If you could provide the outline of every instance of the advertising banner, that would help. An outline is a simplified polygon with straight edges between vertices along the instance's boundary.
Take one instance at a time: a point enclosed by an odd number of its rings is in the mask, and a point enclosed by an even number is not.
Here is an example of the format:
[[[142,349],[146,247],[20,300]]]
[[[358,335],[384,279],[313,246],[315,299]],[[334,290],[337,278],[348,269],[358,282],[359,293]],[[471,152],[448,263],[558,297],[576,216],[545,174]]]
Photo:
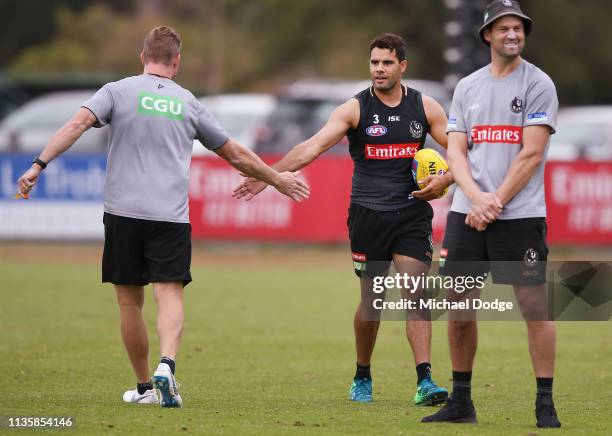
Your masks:
[[[546,169],[546,195],[548,219],[548,241],[553,244],[567,244],[608,245],[612,244],[612,162],[600,162],[577,161],[573,162],[548,162]]]

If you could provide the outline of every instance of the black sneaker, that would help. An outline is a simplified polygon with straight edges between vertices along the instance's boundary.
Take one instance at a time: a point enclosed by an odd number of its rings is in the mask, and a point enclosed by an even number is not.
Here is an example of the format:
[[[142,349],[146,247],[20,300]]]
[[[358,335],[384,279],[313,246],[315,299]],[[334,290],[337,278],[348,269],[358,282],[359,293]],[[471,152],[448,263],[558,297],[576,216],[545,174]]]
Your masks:
[[[538,395],[536,401],[536,407],[535,411],[537,422],[537,428],[557,428],[561,427],[561,423],[558,419],[557,415],[552,398],[552,396],[548,395],[542,396]]]
[[[432,422],[468,423],[477,423],[476,412],[472,401],[466,402],[460,402],[452,398],[452,395],[447,401],[447,402],[439,411],[432,415],[422,418],[421,422],[425,423]]]

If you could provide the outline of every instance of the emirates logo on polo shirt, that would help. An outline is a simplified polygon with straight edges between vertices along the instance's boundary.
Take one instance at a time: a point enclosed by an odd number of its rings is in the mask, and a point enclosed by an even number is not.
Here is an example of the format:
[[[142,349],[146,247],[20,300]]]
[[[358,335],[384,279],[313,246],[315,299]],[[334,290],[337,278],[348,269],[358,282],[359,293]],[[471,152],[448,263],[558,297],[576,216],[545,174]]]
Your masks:
[[[404,143],[402,144],[366,144],[364,152],[366,159],[383,160],[395,159],[412,158],[414,157],[419,149],[420,143]]]
[[[522,127],[507,125],[480,125],[472,127],[471,131],[471,138],[473,143],[496,143],[517,144],[521,144],[522,138]]]

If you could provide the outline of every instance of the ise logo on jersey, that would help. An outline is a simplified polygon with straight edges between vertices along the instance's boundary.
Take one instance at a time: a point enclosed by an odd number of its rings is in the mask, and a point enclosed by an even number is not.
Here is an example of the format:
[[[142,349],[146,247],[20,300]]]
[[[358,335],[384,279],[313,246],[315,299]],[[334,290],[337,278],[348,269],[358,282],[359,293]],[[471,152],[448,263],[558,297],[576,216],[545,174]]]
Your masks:
[[[183,120],[183,112],[184,104],[181,99],[174,97],[158,95],[147,92],[140,92],[138,98],[138,113],[152,115],[164,116],[176,120]]]

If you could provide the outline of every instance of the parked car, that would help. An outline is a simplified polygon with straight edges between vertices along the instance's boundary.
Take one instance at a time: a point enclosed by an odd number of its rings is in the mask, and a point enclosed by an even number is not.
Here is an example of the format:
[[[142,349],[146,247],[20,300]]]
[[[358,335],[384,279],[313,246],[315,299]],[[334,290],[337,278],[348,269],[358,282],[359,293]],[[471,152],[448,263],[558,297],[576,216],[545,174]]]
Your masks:
[[[556,132],[552,137],[548,155],[548,160],[561,160],[568,161],[580,159],[585,159],[595,161],[612,160],[612,106],[585,106],[566,108],[559,111]]]
[[[44,147],[55,132],[60,128],[77,112],[81,105],[94,94],[95,90],[88,91],[67,91],[48,94],[32,100],[10,113],[0,124],[0,151],[35,153],[39,152]],[[93,128],[84,133],[73,146],[74,152],[99,152],[104,151],[107,143],[108,127],[98,128]]]
[[[270,94],[222,94],[204,97],[199,99],[200,101],[220,123],[228,133],[229,137],[248,148],[253,149],[255,141],[255,128],[276,108],[276,98]],[[197,139],[194,143],[194,154],[206,154],[208,151]]]
[[[293,146],[313,135],[323,126],[332,112],[337,106],[371,85],[371,81],[321,80],[303,80],[290,85],[280,94],[277,106],[257,130],[255,148],[257,152],[275,153],[284,154]],[[447,111],[450,106],[451,95],[442,83],[424,80],[405,80],[404,84],[436,99]],[[337,146],[332,148],[327,152],[334,154],[347,154],[346,147]],[[435,142],[429,136],[427,146],[432,146]],[[345,137],[340,144],[348,145]]]
[[[28,94],[17,86],[9,79],[0,72],[0,120],[28,100]]]

